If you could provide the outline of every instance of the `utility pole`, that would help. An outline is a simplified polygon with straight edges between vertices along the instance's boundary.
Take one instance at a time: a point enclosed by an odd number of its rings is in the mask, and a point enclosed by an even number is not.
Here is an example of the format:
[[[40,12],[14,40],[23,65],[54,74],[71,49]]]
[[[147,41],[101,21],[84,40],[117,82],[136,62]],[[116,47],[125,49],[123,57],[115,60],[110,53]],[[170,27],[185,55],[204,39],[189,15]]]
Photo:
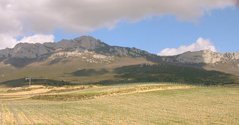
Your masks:
[[[32,78],[30,77],[24,79],[29,81],[29,88],[31,85]]]

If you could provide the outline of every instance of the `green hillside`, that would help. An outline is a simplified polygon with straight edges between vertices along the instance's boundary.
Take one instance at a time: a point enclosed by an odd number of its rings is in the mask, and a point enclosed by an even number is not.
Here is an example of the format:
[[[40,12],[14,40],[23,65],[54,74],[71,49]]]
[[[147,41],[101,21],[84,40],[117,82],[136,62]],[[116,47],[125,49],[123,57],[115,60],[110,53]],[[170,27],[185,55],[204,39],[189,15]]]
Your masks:
[[[98,67],[94,67],[81,69],[76,69],[60,70],[61,68],[60,66],[56,73],[57,75],[53,74],[54,72],[49,71],[49,75],[48,72],[42,72],[37,75],[34,71],[34,76],[31,84],[38,84],[56,86],[68,85],[87,84],[105,84],[103,85],[110,84],[124,83],[147,82],[169,82],[194,84],[203,85],[217,85],[234,84],[238,84],[238,77],[233,75],[220,72],[216,71],[210,71],[198,68],[189,67],[185,66],[180,66],[169,64],[139,64],[135,65],[116,67],[110,67],[112,68],[106,67],[102,68]],[[28,85],[28,81],[25,80],[25,77],[21,77],[17,79],[8,80],[1,82],[1,85],[14,86],[21,86]],[[31,72],[26,69],[24,71],[26,74]],[[43,76],[49,76],[47,78]],[[39,77],[36,76],[39,75]]]

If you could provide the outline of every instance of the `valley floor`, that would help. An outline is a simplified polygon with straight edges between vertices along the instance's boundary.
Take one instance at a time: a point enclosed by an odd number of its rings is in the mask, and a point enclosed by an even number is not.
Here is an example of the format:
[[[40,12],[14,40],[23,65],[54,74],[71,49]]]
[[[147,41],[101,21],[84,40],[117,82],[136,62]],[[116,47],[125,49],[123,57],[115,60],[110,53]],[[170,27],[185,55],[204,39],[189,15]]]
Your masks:
[[[35,86],[23,88],[14,88],[16,89],[4,88],[0,88],[0,125],[10,125],[14,124],[18,125],[31,124],[83,124],[87,125],[98,124],[113,124],[111,125],[120,124],[136,125],[159,124],[229,124],[234,125],[239,124],[239,86],[213,87],[195,86],[176,84],[166,84],[159,83],[139,84],[122,84],[111,86],[92,86],[56,87]]]

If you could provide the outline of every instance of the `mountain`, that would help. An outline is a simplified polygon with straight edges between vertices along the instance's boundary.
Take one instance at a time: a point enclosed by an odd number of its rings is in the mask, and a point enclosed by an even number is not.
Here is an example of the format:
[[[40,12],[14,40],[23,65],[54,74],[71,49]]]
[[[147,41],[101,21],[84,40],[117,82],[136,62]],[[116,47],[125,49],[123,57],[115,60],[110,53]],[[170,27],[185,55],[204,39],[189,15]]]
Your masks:
[[[215,52],[208,50],[201,50],[203,51],[192,52],[188,52],[174,56],[164,57],[162,57],[162,60],[165,62],[171,63],[182,64],[190,66],[194,66],[199,67],[210,70],[214,70],[229,73],[239,76],[239,52],[229,53],[221,53]]]
[[[91,52],[99,54],[106,56],[110,56],[129,57],[147,57],[156,56],[145,51],[134,48],[111,46],[92,37],[88,36],[81,36],[83,37],[76,38],[72,40],[62,40],[58,42],[54,43],[35,44],[25,43],[21,43],[17,44],[14,48],[10,49],[9,48],[1,50],[0,51],[0,61],[4,63],[5,64],[9,64],[16,67],[23,67],[31,63],[36,62],[43,61],[55,55],[62,55],[63,57],[70,54],[73,56],[73,53],[78,54],[87,52]]]
[[[212,64],[223,63],[234,62],[238,62],[239,60],[239,52],[237,53],[219,53],[208,50],[201,50],[203,51],[191,52],[187,52],[179,55],[168,57],[164,57],[163,60],[167,62],[174,62],[190,64]]]
[[[23,43],[19,43],[13,48],[9,48],[0,50],[0,85],[17,85],[17,86],[26,84],[25,78],[30,77],[35,79],[35,83],[55,85],[68,83],[75,84],[80,84],[97,83],[97,84],[138,82],[176,82],[198,84],[223,84],[238,83],[239,71],[239,53],[220,53],[212,52],[207,50],[195,52],[188,52],[174,56],[157,56],[146,51],[135,48],[112,46],[90,36],[83,36],[78,38],[68,40],[64,39],[58,42],[52,43],[37,44]]]

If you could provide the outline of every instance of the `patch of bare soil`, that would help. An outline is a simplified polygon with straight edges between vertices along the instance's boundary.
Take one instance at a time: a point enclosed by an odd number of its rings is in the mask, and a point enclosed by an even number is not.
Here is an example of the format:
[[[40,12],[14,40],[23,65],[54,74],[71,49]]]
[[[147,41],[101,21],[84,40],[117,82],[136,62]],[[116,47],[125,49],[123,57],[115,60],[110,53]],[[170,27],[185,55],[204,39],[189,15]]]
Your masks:
[[[59,101],[73,101],[89,99],[102,98],[102,97],[113,96],[124,95],[137,93],[141,93],[155,91],[170,90],[187,89],[192,88],[192,86],[180,85],[167,85],[169,86],[163,85],[147,85],[143,86],[129,87],[123,88],[113,89],[102,91],[97,92],[79,93],[61,94],[45,94],[33,96],[32,99],[40,100]]]

